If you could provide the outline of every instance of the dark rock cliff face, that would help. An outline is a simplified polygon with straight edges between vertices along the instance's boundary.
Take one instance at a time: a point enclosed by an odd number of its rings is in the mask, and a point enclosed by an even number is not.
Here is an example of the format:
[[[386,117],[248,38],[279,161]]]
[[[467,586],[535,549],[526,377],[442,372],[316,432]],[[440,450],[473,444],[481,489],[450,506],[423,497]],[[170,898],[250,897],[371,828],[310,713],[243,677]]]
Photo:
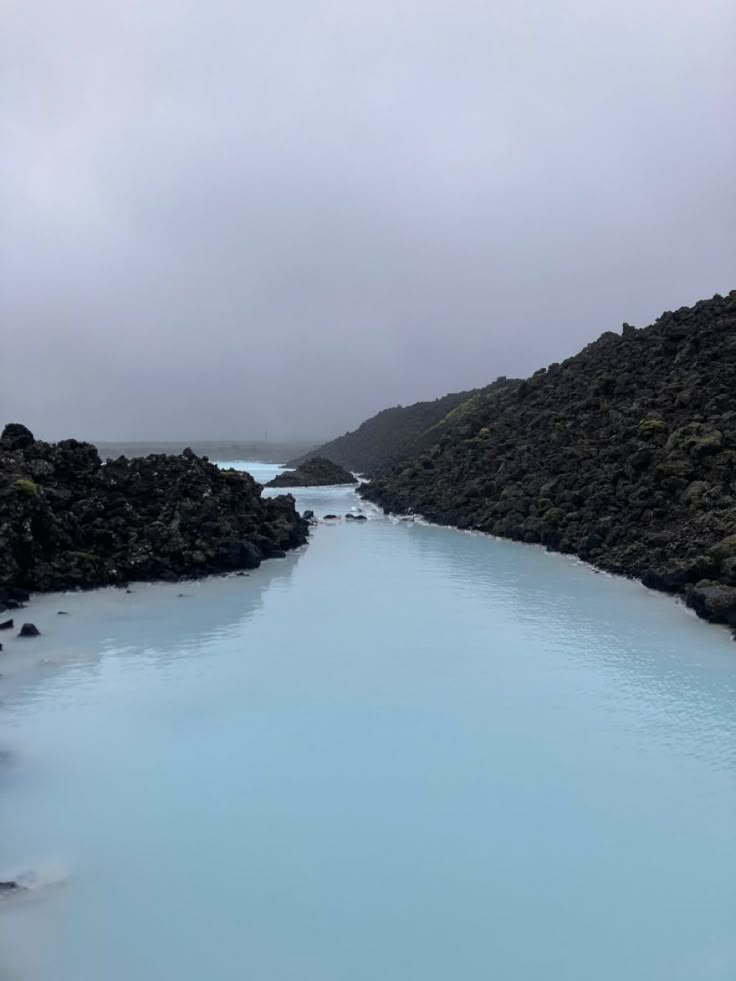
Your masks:
[[[54,444],[38,441],[20,424],[9,424],[0,437],[0,605],[21,591],[85,588],[135,580],[174,579],[259,566],[261,559],[279,555],[307,541],[308,525],[296,512],[293,497],[261,498],[261,486],[247,473],[222,470],[187,449],[181,456],[154,455],[138,459],[117,458],[102,465],[95,446],[70,439]]]
[[[308,459],[294,470],[286,470],[275,477],[265,486],[274,487],[321,486],[354,484],[358,482],[350,472],[322,457],[315,456]]]
[[[576,555],[604,569],[636,577],[655,588],[687,594],[689,604],[703,617],[736,626],[736,293],[663,314],[656,323],[640,331],[624,324],[623,333],[606,333],[574,357],[537,372],[527,380],[460,407],[438,441],[400,465],[384,469],[360,492],[389,511],[421,513],[432,521],[474,529]]]

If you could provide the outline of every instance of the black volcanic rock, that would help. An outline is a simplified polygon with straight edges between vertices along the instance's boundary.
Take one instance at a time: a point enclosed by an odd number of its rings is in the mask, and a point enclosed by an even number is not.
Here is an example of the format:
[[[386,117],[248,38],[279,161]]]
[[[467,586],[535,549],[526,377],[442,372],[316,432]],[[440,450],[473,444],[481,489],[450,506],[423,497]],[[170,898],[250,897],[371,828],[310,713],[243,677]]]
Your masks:
[[[0,450],[11,450],[22,449],[31,445],[34,441],[33,435],[29,429],[23,425],[18,423],[9,423],[4,428],[0,440]]]
[[[603,569],[642,579],[647,586],[691,596],[690,603],[701,616],[736,623],[736,618],[736,515],[736,292],[662,314],[655,324],[638,331],[626,324],[622,334],[607,332],[575,356],[537,372],[524,382],[472,399],[455,410],[453,419],[433,444],[403,462],[380,471],[360,492],[387,510],[400,513],[414,512],[436,522],[481,531],[577,555]]]
[[[327,459],[317,456],[309,458],[296,469],[284,471],[268,482],[265,486],[274,487],[321,486],[352,484],[358,483],[357,479],[348,471]]]
[[[441,435],[437,430],[457,407],[467,402],[470,397],[480,394],[496,386],[508,384],[508,379],[500,378],[486,389],[452,393],[432,401],[419,402],[406,406],[400,405],[383,410],[364,422],[356,429],[332,440],[320,447],[289,462],[287,466],[298,467],[310,456],[319,455],[354,472],[369,474],[418,452],[428,440],[430,446]]]
[[[297,513],[290,494],[268,499],[261,497],[261,486],[248,473],[220,469],[188,450],[179,456],[159,454],[137,459],[118,458],[103,465],[93,445],[68,439],[55,444],[35,440],[23,426],[7,425],[0,439],[0,608],[17,606],[28,597],[28,590],[83,588],[141,580],[170,580],[258,566],[262,559],[306,542],[308,525]]]

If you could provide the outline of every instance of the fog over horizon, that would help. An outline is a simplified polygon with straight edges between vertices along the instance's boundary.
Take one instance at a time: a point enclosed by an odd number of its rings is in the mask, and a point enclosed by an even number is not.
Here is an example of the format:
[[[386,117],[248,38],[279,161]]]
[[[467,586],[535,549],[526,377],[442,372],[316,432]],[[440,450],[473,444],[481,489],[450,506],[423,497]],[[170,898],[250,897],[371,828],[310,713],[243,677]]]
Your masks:
[[[5,0],[0,39],[0,315],[3,369],[0,421],[24,421],[39,437],[114,440],[297,439],[321,441],[341,433],[382,408],[487,384],[499,375],[523,375],[568,356],[624,320],[643,327],[660,313],[736,287],[736,126],[736,7],[727,0],[453,2],[281,3],[112,0]]]

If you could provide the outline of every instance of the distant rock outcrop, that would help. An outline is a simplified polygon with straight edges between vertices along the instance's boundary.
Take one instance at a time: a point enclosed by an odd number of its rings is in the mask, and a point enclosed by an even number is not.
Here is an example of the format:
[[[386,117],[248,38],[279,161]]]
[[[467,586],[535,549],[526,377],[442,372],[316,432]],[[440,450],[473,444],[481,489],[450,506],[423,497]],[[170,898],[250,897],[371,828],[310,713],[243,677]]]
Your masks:
[[[327,459],[319,456],[314,456],[309,458],[296,469],[284,471],[267,483],[267,487],[287,487],[322,486],[352,484],[359,483],[353,474]]]
[[[363,474],[371,474],[378,469],[397,462],[407,456],[416,453],[427,437],[433,443],[440,433],[430,434],[453,410],[486,389],[449,394],[433,401],[418,402],[407,406],[397,406],[383,410],[364,422],[354,431],[346,433],[307,454],[289,462],[287,466],[300,466],[310,455],[320,455],[351,471]],[[506,378],[499,378],[490,388],[508,383]]]
[[[19,606],[28,596],[27,591],[93,587],[135,580],[172,580],[258,566],[262,559],[278,555],[307,541],[308,525],[297,513],[293,497],[262,498],[260,485],[247,473],[221,469],[186,449],[179,457],[159,454],[137,459],[120,457],[103,465],[93,445],[70,439],[53,444],[38,440],[21,424],[9,424],[0,437],[0,609]]]
[[[604,569],[635,577],[654,588],[688,595],[690,606],[707,619],[736,623],[736,293],[663,314],[654,325],[638,330],[625,323],[622,333],[607,332],[574,357],[540,370],[523,382],[471,400],[457,408],[437,440],[401,464],[385,468],[360,492],[389,511],[421,514],[435,522],[474,529],[576,555]]]

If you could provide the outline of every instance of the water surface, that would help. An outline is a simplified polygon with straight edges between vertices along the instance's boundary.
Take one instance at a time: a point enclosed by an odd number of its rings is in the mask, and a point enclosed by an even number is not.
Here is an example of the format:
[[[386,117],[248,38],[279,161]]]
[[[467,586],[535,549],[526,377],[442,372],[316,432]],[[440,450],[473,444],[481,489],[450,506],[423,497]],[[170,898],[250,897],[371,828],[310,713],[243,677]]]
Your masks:
[[[0,977],[5,981],[305,981],[590,981],[734,981],[736,969],[736,648],[726,632],[698,621],[674,601],[535,548],[383,517],[344,488],[298,491],[300,504],[321,514],[363,507],[370,521],[319,526],[307,548],[246,575],[36,599],[27,613],[44,633],[38,640],[6,640],[0,688],[3,742],[15,757],[0,773],[0,876],[33,867],[41,883],[25,900],[0,902]],[[251,466],[260,481],[276,471],[272,466]]]

